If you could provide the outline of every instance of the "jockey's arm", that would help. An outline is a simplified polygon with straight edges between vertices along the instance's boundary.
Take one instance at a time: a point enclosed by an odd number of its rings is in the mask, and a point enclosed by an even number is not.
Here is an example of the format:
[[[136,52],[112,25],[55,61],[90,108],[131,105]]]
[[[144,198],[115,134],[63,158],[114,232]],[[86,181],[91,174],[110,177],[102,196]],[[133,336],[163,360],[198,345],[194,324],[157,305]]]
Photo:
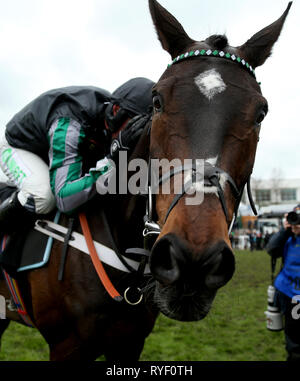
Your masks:
[[[49,157],[50,183],[52,191],[55,196],[57,206],[60,211],[67,213],[71,212],[92,198],[96,193],[96,188],[95,184],[99,176],[106,174],[111,170],[108,160],[104,159],[102,166],[97,165],[97,168],[93,168],[86,174],[82,176],[82,157],[79,153],[78,148],[85,136],[84,130],[78,121],[68,118],[60,118],[53,123],[48,133],[50,146]]]

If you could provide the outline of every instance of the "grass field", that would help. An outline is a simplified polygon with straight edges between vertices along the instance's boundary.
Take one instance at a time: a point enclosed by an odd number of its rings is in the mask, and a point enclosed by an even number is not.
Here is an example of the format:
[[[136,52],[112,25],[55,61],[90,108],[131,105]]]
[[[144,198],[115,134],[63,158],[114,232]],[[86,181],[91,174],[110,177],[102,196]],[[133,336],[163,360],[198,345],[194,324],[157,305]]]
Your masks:
[[[218,292],[211,312],[202,322],[184,323],[171,320],[163,316],[159,317],[154,330],[147,340],[140,360],[150,361],[284,361],[286,357],[284,345],[284,332],[271,332],[266,329],[264,312],[267,306],[267,289],[270,279],[270,263],[269,256],[263,251],[250,252],[246,251],[236,251],[236,271],[231,282]],[[37,330],[24,327],[12,322],[3,336],[0,360],[5,361],[31,361],[48,360],[48,348]]]

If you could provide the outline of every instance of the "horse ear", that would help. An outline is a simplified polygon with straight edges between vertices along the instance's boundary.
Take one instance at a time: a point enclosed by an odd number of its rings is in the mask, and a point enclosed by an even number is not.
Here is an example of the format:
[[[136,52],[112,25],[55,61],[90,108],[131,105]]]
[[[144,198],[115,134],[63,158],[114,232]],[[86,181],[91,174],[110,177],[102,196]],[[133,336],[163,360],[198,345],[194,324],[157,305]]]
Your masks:
[[[263,64],[266,60],[271,54],[272,47],[277,40],[280,34],[286,18],[292,4],[292,0],[288,5],[287,8],[281,17],[276,21],[263,29],[254,35],[243,45],[237,48],[242,52],[243,57],[248,60],[248,61],[254,68]]]
[[[158,38],[160,41],[163,48],[164,49],[169,52],[173,59],[185,50],[187,46],[195,42],[187,34],[181,25],[174,16],[173,16],[163,7],[155,0],[149,0],[149,7],[153,22],[157,32]]]

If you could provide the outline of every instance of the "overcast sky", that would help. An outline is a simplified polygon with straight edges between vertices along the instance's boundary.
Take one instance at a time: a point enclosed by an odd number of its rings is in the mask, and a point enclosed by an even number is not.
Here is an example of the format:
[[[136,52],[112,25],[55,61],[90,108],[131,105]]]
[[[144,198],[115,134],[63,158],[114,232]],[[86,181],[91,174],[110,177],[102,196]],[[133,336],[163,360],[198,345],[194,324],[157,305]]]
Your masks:
[[[171,59],[161,47],[153,27],[146,0],[0,0],[0,122],[3,127],[14,114],[39,94],[52,88],[74,85],[95,85],[111,91],[132,77],[144,76],[157,81]],[[262,84],[262,90],[269,103],[269,114],[263,124],[254,171],[254,176],[258,178],[271,178],[273,169],[281,172],[285,178],[300,178],[299,161],[300,127],[299,123],[300,101],[299,51],[300,21],[300,9],[299,0],[294,0],[291,10],[280,38],[274,48],[272,55],[264,65],[256,70],[257,78]],[[226,34],[232,47],[241,45],[254,34],[280,17],[288,4],[286,0],[162,0],[159,2],[172,13],[181,23],[192,39],[201,40],[215,33]]]

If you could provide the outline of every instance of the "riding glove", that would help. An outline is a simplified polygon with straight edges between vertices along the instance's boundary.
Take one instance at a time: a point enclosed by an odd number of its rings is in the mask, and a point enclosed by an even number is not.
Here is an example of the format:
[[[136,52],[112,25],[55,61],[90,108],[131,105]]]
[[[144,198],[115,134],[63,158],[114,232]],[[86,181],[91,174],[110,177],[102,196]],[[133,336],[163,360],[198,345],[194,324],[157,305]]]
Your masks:
[[[90,169],[90,173],[97,173],[99,177],[98,178],[96,182],[96,189],[99,194],[105,194],[109,192],[109,189],[110,183],[114,178],[116,174],[116,168],[114,163],[110,158],[106,157],[97,162],[95,168]]]

